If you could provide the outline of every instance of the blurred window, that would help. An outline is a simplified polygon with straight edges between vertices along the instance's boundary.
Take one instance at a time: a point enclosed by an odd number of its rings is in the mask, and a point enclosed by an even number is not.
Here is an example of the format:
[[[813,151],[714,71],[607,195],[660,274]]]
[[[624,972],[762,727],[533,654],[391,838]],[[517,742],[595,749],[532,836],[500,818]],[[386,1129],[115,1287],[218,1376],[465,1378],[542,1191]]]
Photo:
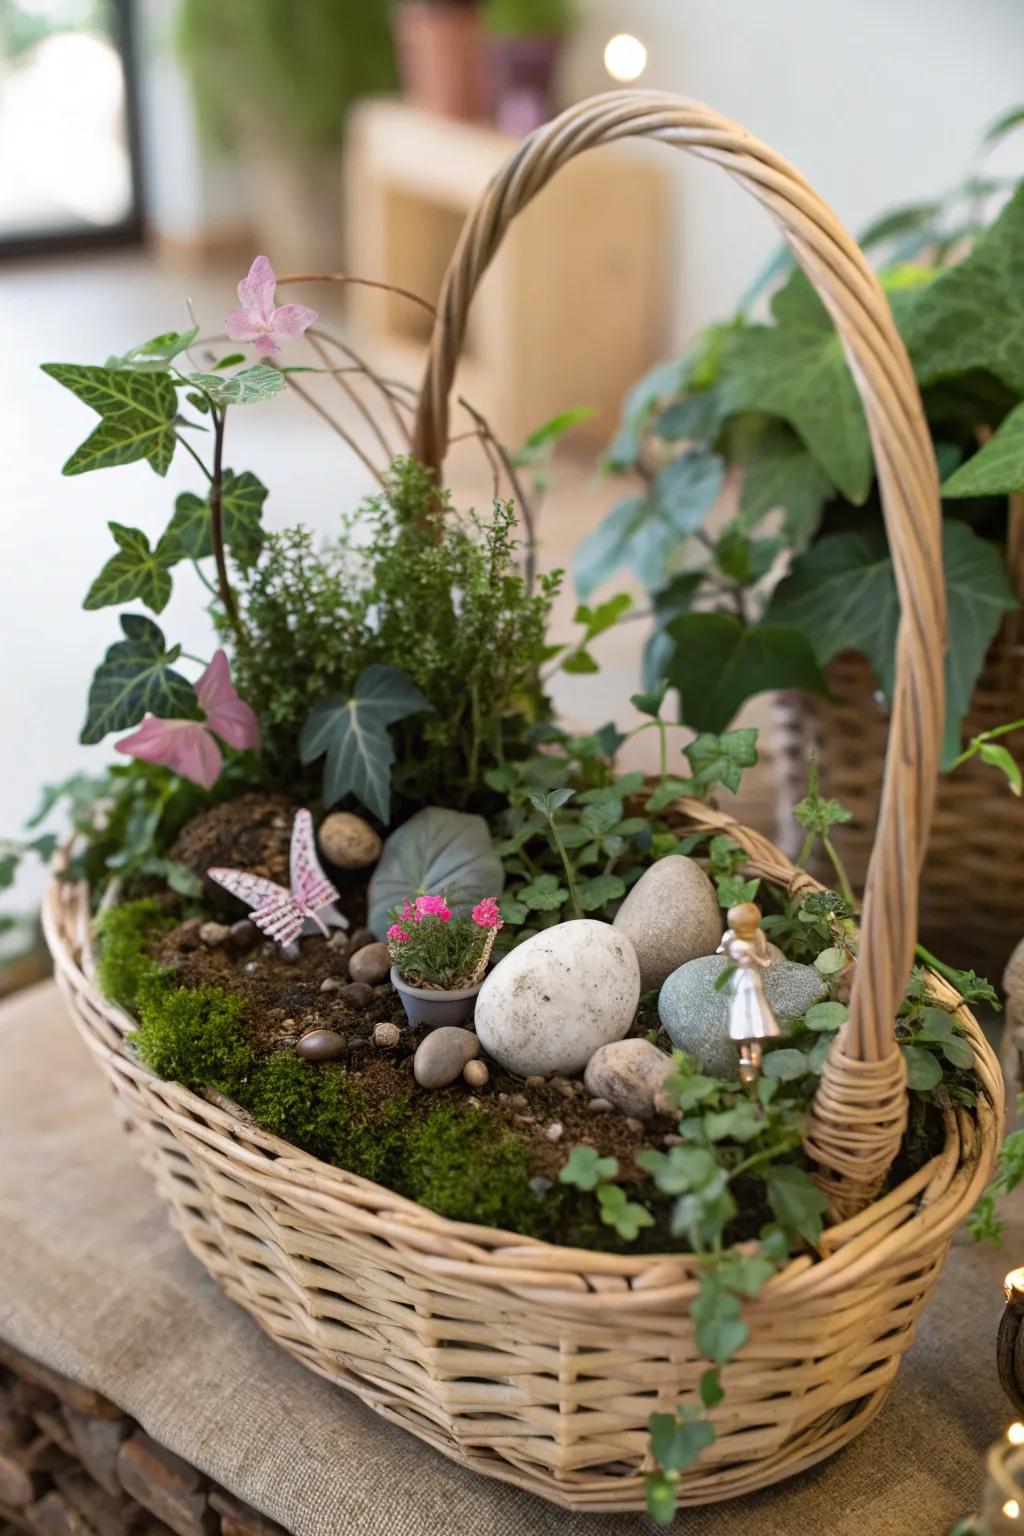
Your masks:
[[[137,242],[141,239],[141,197],[137,143],[136,92],[131,30],[131,0],[0,0],[0,255],[21,255],[50,249]]]

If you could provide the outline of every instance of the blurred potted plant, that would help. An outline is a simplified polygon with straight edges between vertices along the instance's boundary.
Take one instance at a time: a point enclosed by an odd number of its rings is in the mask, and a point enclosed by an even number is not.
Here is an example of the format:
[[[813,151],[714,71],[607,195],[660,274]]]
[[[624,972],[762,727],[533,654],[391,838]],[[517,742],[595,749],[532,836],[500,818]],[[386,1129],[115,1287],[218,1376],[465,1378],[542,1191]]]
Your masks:
[[[879,795],[876,767],[886,731],[898,603],[866,421],[831,321],[807,280],[784,253],[767,268],[731,319],[701,332],[683,357],[661,366],[634,387],[607,465],[640,476],[640,488],[618,504],[580,547],[575,574],[582,599],[624,565],[649,588],[654,629],[646,655],[648,687],[663,678],[678,691],[680,719],[698,731],[723,731],[753,694],[778,690],[776,760],[784,810],[800,798],[807,751],[817,751],[825,795],[838,798],[836,841],[858,884],[865,874]],[[945,768],[959,759],[962,741],[1024,715],[1019,607],[1024,591],[1024,328],[1018,332],[1011,274],[1024,263],[1024,186],[1017,190],[993,222],[985,219],[989,198],[1008,185],[974,174],[945,200],[905,207],[881,219],[861,237],[862,247],[880,256],[881,276],[921,388],[940,472],[949,624]],[[940,787],[922,893],[922,932],[958,960],[998,969],[1024,924],[1024,878],[1015,860],[996,856],[1024,836],[1024,805],[1005,795],[980,756]],[[750,307],[771,289],[770,324],[753,320]],[[736,509],[707,528],[708,513],[727,505]],[[736,503],[720,499],[727,484],[738,492]]]
[[[475,120],[488,116],[490,105],[490,79],[477,0],[396,0],[394,11],[395,41],[403,95],[413,105],[449,118]]]
[[[330,270],[340,266],[341,210],[341,149],[346,109],[359,96],[392,88],[396,79],[386,0],[255,0],[231,0],[231,4],[210,4],[208,0],[183,0],[177,22],[177,48],[191,81],[200,132],[207,143],[233,157],[252,182],[252,219],[259,246],[271,252],[280,270]]]
[[[503,131],[516,135],[528,133],[553,116],[558,107],[555,98],[556,73],[564,40],[572,25],[575,15],[573,0],[484,0],[483,23],[493,37],[492,53],[495,88],[497,124]]]

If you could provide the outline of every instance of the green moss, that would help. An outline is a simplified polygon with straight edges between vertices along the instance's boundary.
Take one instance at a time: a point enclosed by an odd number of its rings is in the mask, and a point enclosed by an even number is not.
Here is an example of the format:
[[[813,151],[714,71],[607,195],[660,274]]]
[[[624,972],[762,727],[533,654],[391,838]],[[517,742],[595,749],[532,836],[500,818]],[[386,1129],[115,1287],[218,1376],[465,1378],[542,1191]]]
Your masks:
[[[245,1104],[261,1127],[359,1176],[391,1183],[401,1163],[402,1143],[409,1107],[404,1098],[378,1105],[355,1078],[340,1066],[313,1066],[286,1052],[280,1052],[257,1066],[244,1092]]]
[[[412,1130],[405,1143],[401,1192],[447,1218],[497,1226],[532,1235],[542,1218],[550,1219],[550,1211],[530,1188],[529,1181],[533,1171],[527,1147],[521,1139],[471,1107],[437,1106]]]
[[[168,931],[175,924],[156,900],[146,898],[114,906],[100,915],[94,927],[98,946],[98,975],[101,988],[106,996],[132,1012],[137,1008],[142,991],[151,989],[169,974],[148,954],[148,947],[154,938]]]
[[[159,1077],[180,1082],[194,1090],[209,1085],[237,1099],[251,1062],[251,1052],[245,1036],[245,1006],[242,998],[211,985],[192,989],[168,987],[164,972],[157,979],[143,984],[138,998],[139,1027],[133,1038],[140,1058]]]

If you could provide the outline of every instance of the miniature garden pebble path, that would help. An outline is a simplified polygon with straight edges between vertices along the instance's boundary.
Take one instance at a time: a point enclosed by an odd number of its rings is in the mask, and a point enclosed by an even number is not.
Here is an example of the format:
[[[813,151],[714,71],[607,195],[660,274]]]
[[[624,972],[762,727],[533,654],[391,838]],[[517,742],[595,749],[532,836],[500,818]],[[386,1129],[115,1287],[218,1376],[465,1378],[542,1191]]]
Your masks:
[[[112,1398],[157,1439],[300,1536],[391,1536],[462,1536],[475,1529],[501,1536],[645,1536],[651,1525],[640,1515],[604,1521],[555,1509],[536,1498],[455,1465],[302,1368],[259,1331],[191,1258],[170,1226],[130,1143],[111,1117],[108,1092],[49,983],[0,1007],[5,1066],[0,1094],[0,1338]],[[1005,1257],[957,1242],[915,1345],[878,1420],[840,1456],[801,1477],[747,1498],[740,1520],[731,1504],[681,1511],[675,1529],[686,1536],[725,1536],[740,1529],[781,1536],[803,1529],[858,1536],[869,1527],[875,1536],[938,1535],[979,1502],[984,1449],[1004,1430],[1010,1411],[996,1381],[993,1351]],[[1024,1249],[1024,1200],[1019,1193],[1008,1204],[1007,1252]]]

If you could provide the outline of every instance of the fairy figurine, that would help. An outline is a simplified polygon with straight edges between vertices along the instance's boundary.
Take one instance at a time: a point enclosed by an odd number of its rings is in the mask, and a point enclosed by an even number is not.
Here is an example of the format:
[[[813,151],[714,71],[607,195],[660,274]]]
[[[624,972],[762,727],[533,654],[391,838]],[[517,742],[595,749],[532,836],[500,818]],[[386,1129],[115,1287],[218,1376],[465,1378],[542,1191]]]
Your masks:
[[[762,1040],[780,1035],[781,1030],[766,997],[761,972],[771,964],[767,938],[760,926],[762,913],[755,903],[746,902],[731,907],[727,914],[729,924],[716,951],[726,955],[735,968],[729,982],[729,1035],[739,1052],[739,1073],[742,1083],[752,1083],[760,1075],[762,1058]]]

